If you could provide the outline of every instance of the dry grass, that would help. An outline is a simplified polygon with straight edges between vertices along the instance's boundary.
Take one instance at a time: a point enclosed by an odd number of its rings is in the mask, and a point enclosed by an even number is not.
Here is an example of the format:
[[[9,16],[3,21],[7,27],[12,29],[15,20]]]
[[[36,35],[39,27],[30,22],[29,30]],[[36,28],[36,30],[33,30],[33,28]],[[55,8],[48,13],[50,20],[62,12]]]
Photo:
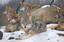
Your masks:
[[[36,4],[32,5],[32,12],[38,9],[39,7],[40,9],[40,5],[34,5]]]
[[[63,32],[64,28],[64,22],[63,24],[59,24],[57,28],[55,29],[58,30],[62,30]]]

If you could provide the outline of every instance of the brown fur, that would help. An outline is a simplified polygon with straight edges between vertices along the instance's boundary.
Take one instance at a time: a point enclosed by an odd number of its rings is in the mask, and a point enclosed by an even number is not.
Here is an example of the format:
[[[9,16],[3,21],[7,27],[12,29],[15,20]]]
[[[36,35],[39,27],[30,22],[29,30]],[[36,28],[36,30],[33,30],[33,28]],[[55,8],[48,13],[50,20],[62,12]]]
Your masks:
[[[8,21],[8,25],[6,26],[6,30],[5,31],[9,32],[10,31],[11,32],[16,31],[17,27],[18,24],[17,24],[20,20],[20,16],[16,14],[16,11],[10,7],[7,8],[6,6],[7,9],[4,11],[8,11],[7,12],[6,16],[8,20],[6,21]],[[13,18],[16,22],[14,23],[10,22]]]

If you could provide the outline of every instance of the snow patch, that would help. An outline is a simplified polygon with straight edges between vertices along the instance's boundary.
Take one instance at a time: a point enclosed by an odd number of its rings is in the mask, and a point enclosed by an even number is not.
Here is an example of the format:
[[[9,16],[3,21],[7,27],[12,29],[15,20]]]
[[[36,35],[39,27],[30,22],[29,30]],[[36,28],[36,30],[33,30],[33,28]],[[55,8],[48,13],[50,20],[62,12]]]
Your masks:
[[[47,24],[46,26],[47,30],[49,30],[53,29],[59,25],[57,24]]]
[[[46,8],[51,6],[49,5],[45,5],[40,8]]]

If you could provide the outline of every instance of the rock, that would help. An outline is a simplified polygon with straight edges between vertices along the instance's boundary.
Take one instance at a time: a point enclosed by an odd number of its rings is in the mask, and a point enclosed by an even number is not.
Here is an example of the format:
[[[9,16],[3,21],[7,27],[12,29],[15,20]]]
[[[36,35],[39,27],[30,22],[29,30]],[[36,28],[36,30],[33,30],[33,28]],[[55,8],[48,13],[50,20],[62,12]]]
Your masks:
[[[0,32],[0,40],[2,40],[3,36],[3,32],[1,30]]]
[[[11,40],[15,38],[14,37],[11,37],[7,40]]]

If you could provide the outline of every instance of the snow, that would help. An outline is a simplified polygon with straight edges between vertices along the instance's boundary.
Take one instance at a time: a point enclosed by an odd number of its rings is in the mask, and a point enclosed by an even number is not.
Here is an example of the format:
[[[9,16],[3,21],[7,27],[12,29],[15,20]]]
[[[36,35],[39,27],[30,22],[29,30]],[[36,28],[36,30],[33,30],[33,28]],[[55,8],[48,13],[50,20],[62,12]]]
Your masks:
[[[46,26],[47,30],[53,29],[57,27],[59,25],[57,24],[47,24]]]
[[[50,41],[53,42],[51,41],[55,42],[56,40],[57,38],[58,40],[58,35],[55,33],[51,31],[46,31],[48,32],[43,32],[39,34],[33,36],[27,39],[21,41],[24,42],[45,42]],[[53,34],[55,35],[52,35]],[[48,40],[49,39],[51,40]]]
[[[43,8],[50,7],[50,5],[45,5],[40,8]]]
[[[19,38],[19,36],[25,33],[24,31],[20,31],[10,32],[5,32],[5,30],[6,26],[2,26],[0,30],[1,31],[3,32],[3,39],[1,40],[8,40],[10,37]]]
[[[56,30],[52,30],[44,32],[43,32],[39,34],[33,36],[27,39],[20,41],[21,42],[64,42],[63,38],[64,38],[64,37],[60,37],[57,35]]]
[[[22,35],[23,33],[19,31],[14,31],[16,32],[10,32],[12,33],[6,32],[4,32],[3,35],[3,39],[1,40],[7,40],[11,37],[12,37],[16,38],[14,40],[17,38],[21,38],[18,36],[24,36]]]
[[[48,30],[45,32],[40,33],[33,36],[27,39],[26,39],[19,41],[14,40],[8,41],[5,42],[64,42],[64,37],[62,36],[60,36],[56,33],[59,33],[64,34],[64,31],[53,30],[49,29],[51,30]],[[20,35],[21,35],[21,31],[17,31],[10,33],[5,33],[4,31],[4,36],[2,37],[5,37],[1,40],[8,40],[9,37],[12,36],[17,38],[19,34]],[[3,28],[3,27],[2,26],[2,28]],[[23,33],[24,33],[24,32],[23,31]],[[14,35],[13,36],[13,34],[14,34]]]
[[[43,8],[52,7],[49,5],[45,5],[40,8]],[[58,8],[56,9],[61,9],[61,8],[55,5],[53,5],[51,6]]]

